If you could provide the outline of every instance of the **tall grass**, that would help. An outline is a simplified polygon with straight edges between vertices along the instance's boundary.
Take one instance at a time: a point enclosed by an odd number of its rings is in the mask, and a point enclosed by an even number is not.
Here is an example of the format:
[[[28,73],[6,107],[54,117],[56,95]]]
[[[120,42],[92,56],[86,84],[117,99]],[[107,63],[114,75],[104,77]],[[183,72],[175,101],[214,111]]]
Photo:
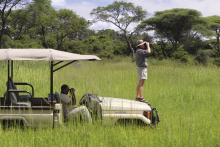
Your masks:
[[[161,122],[155,130],[149,127],[102,125],[100,123],[76,125],[68,124],[68,126],[54,129],[21,130],[17,129],[6,131],[0,130],[0,134],[1,146],[95,146],[156,146],[154,147],[162,146],[166,147],[171,146],[199,146],[211,146],[216,147],[220,146],[220,92],[220,69],[215,67],[206,67],[180,64],[169,61],[151,61],[149,69],[149,78],[145,84],[144,95],[147,100],[158,109],[160,116]],[[121,61],[85,62],[74,64],[55,73],[54,81],[55,91],[60,91],[59,88],[62,83],[66,83],[77,89],[78,101],[82,95],[87,92],[91,92],[101,96],[122,97],[120,98],[134,99],[135,93],[135,89],[137,82],[135,65],[126,59]],[[31,63],[21,62],[15,65],[15,81],[24,81],[32,83],[35,88],[36,96],[47,96],[49,92],[49,67],[46,62]],[[6,66],[1,63],[0,66],[1,75],[0,86],[0,93],[2,96],[5,90],[6,70]]]

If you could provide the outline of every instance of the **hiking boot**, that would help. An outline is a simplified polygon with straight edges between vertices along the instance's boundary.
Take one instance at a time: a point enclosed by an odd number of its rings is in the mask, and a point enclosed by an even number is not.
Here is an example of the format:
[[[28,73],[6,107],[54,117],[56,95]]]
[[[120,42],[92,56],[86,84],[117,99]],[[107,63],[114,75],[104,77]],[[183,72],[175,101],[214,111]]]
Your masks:
[[[136,100],[137,101],[145,103],[149,105],[150,106],[152,105],[146,100],[142,97],[137,97]]]
[[[136,101],[145,102],[145,99],[142,97],[138,97],[137,96]]]

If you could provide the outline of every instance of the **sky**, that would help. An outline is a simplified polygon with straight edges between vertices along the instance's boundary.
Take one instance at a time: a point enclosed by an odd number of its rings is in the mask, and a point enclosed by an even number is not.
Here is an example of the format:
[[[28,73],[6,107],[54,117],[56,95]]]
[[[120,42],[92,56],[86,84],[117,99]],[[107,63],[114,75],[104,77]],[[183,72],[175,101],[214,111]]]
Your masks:
[[[148,12],[148,17],[152,16],[156,11],[161,11],[174,8],[188,8],[197,10],[201,12],[203,16],[220,15],[220,0],[124,0],[124,1],[133,3],[137,6],[142,6],[143,9]],[[99,6],[105,6],[113,3],[116,0],[52,0],[52,4],[56,9],[67,8],[65,9],[70,9],[72,10],[82,17],[83,17],[88,20],[92,20],[92,16],[90,16],[90,11],[91,13],[92,9],[96,8]],[[117,29],[114,25],[101,22],[100,22],[93,24],[91,27],[91,29],[97,30],[110,28],[111,29]]]

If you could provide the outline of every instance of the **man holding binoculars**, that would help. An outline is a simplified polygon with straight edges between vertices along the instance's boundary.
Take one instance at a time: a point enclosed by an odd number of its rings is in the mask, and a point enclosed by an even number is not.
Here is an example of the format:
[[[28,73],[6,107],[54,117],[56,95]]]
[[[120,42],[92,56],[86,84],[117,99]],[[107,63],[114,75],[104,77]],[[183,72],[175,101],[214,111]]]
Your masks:
[[[138,40],[136,52],[136,60],[137,70],[138,78],[138,82],[136,90],[136,100],[139,101],[145,101],[143,96],[143,92],[144,84],[145,80],[148,78],[147,73],[147,66],[148,68],[147,60],[147,56],[150,52],[151,54],[151,49],[149,43],[150,42],[146,42],[142,40]]]
[[[90,115],[89,111],[86,106],[78,106],[77,108],[76,104],[75,89],[73,88],[69,88],[69,86],[65,84],[64,83],[61,87],[61,89],[60,100],[63,106],[63,113],[65,123],[68,119],[68,118],[81,119],[81,121],[87,122],[91,123],[92,121],[91,115]]]

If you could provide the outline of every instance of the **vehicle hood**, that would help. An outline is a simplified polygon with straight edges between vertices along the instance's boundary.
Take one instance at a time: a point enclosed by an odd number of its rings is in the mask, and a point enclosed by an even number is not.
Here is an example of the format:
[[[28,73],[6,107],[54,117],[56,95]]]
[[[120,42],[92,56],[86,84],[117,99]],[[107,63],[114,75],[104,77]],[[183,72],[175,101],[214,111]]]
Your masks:
[[[141,111],[139,110],[144,111],[151,111],[151,107],[146,103],[133,100],[131,100],[120,98],[104,97],[99,97],[100,101],[101,101],[100,103],[103,110],[130,110]]]

